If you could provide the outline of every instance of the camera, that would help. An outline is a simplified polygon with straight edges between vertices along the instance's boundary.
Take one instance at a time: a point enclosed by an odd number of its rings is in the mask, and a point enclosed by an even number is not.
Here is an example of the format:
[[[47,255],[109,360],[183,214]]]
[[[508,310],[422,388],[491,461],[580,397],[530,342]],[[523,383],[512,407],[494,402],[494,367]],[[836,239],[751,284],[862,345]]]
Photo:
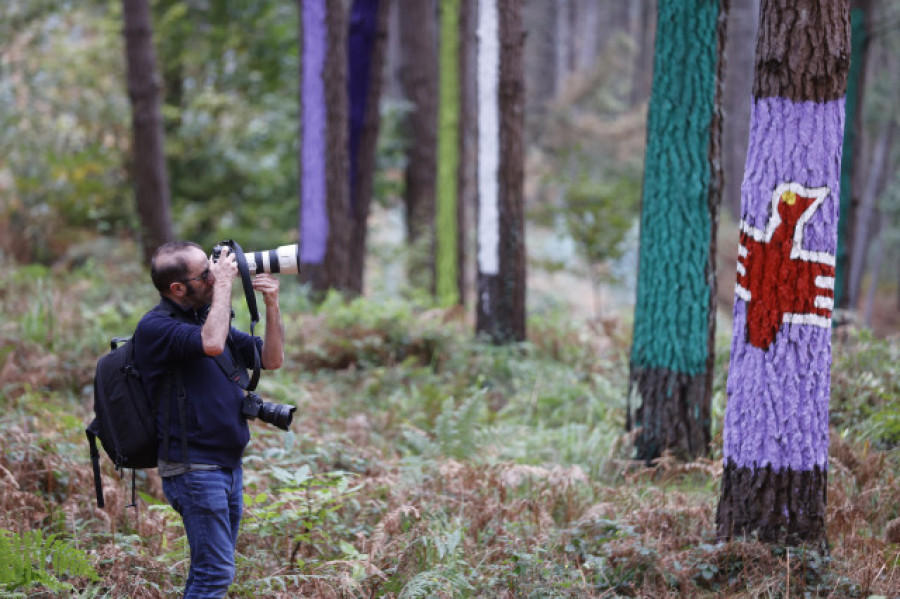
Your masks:
[[[273,250],[269,250],[253,252],[245,252],[248,269],[252,276],[261,272],[275,274],[294,274],[299,273],[300,263],[299,248],[298,243],[279,247]],[[212,254],[213,262],[217,261],[224,247],[229,247],[234,253],[235,243],[231,240],[226,240],[221,242],[213,248]]]
[[[286,405],[273,403],[264,401],[260,396],[253,392],[248,392],[244,398],[242,406],[242,414],[247,420],[252,420],[258,417],[261,421],[275,426],[283,430],[287,431],[292,421],[293,413],[297,407]]]

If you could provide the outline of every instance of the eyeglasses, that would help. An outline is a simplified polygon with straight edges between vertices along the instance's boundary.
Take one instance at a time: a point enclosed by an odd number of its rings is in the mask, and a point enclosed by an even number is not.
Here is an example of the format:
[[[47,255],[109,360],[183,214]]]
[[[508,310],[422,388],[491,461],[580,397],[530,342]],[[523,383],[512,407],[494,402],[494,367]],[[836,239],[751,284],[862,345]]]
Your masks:
[[[202,280],[205,282],[207,281],[210,274],[210,269],[207,267],[201,275],[194,277],[186,279],[179,280],[184,283],[187,283],[191,281],[198,280]]]

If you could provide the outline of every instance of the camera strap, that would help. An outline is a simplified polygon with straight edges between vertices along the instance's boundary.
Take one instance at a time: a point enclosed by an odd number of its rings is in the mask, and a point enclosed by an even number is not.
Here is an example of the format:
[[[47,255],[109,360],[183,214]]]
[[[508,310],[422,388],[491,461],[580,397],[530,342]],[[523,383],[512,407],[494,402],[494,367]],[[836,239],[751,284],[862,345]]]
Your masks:
[[[251,319],[251,323],[250,334],[253,335],[255,326],[260,319],[255,294],[252,285],[252,280],[250,276],[249,269],[245,254],[239,244],[233,240],[229,240],[229,244],[233,249],[241,278],[247,305]]]
[[[254,336],[255,326],[260,320],[255,293],[253,288],[246,257],[240,245],[235,240],[230,240],[226,243],[232,247],[238,267],[249,313],[251,318],[250,335]],[[254,364],[249,381],[245,385],[243,379],[239,383],[245,390],[250,391],[256,389],[260,376],[260,367],[261,363],[259,353],[254,344]],[[228,369],[224,366],[222,361],[217,360],[221,368],[228,374]],[[246,370],[239,365],[238,368],[242,371]],[[239,359],[235,355],[235,360]]]
[[[252,375],[247,374],[248,368],[244,365],[239,352],[237,352],[229,334],[228,340],[229,352],[231,355],[231,361],[223,351],[223,353],[213,357],[219,367],[228,378],[239,385],[243,389],[248,392],[256,389],[259,379],[261,364],[259,353],[255,344],[253,345],[254,359],[254,365],[252,371]]]

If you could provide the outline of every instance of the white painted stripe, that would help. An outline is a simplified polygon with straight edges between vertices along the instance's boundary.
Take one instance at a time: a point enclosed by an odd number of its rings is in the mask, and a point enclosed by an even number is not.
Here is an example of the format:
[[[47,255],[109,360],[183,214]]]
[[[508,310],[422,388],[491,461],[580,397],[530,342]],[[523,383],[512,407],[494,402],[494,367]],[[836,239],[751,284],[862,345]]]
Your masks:
[[[832,310],[834,309],[834,299],[829,297],[821,296],[816,296],[814,303],[815,308],[822,308]]]
[[[835,277],[817,276],[815,280],[815,285],[820,288],[827,289],[835,289]]]
[[[499,273],[499,186],[498,182],[499,162],[499,98],[498,91],[500,67],[499,28],[496,0],[479,0],[477,72],[478,118],[478,263],[480,274],[495,275]]]
[[[735,284],[735,294],[738,298],[748,302],[751,300],[751,292],[739,284]]]
[[[744,265],[740,262],[738,262],[736,267],[738,275],[745,276],[746,274],[746,269]]]
[[[738,257],[744,258],[748,256],[749,252],[747,248],[743,245],[739,245],[738,252]]]
[[[813,314],[793,314],[789,313],[784,315],[783,322],[795,324],[810,325],[828,329],[831,325],[831,319],[829,318]]]

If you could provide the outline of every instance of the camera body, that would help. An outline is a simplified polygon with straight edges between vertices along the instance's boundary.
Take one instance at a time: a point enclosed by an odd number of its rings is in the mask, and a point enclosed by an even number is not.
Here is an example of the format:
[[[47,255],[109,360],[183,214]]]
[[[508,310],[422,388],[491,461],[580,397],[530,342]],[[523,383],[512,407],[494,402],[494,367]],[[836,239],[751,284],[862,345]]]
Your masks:
[[[299,244],[280,246],[276,249],[253,252],[244,252],[250,274],[254,275],[261,272],[275,274],[299,274],[300,267]],[[212,251],[212,259],[216,263],[224,247],[230,247],[233,253],[235,244],[233,240],[224,240],[215,246]]]
[[[293,413],[297,408],[294,406],[273,403],[264,401],[260,396],[253,392],[247,392],[244,398],[242,406],[242,414],[246,419],[251,420],[258,418],[263,422],[273,425],[283,430],[287,431],[292,421]]]

